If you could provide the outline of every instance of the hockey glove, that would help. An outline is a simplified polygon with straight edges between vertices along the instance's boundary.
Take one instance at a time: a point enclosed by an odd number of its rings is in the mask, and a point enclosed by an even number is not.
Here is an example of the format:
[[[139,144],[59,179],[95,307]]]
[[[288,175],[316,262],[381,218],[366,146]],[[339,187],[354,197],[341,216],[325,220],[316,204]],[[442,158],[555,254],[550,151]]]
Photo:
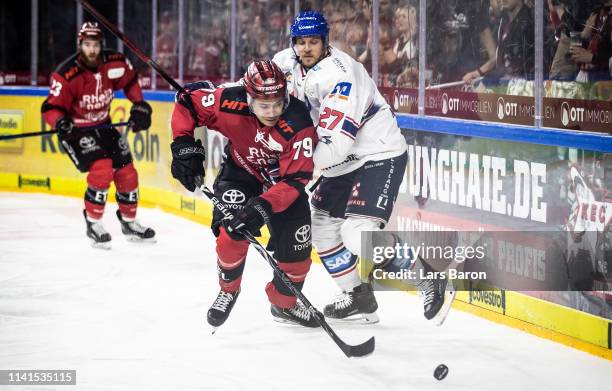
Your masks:
[[[171,172],[173,177],[181,182],[186,189],[193,192],[198,185],[202,183],[205,172],[203,164],[205,160],[205,151],[200,140],[195,141],[193,137],[189,136],[179,136],[172,142],[171,147],[172,155]]]
[[[184,89],[191,92],[197,90],[201,89],[214,90],[216,87],[213,82],[206,80],[186,84],[184,85]]]
[[[73,123],[71,118],[66,116],[59,119],[58,119],[55,125],[56,131],[57,129],[58,136],[63,137],[64,137],[68,136],[71,132],[73,128]]]
[[[254,197],[249,200],[244,207],[237,212],[233,219],[229,220],[223,220],[223,224],[232,239],[239,240],[236,238],[244,239],[240,233],[240,231],[247,231],[255,235],[263,225],[269,223],[272,212],[272,206],[268,201],[261,197]],[[237,234],[241,236],[236,236]]]
[[[199,81],[197,82],[189,83],[184,86],[184,92],[177,92],[175,96],[175,101],[188,109],[194,121],[197,128],[198,124],[198,115],[193,102],[190,92],[202,89],[214,90],[216,88],[213,82],[207,81]]]
[[[149,129],[151,125],[151,119],[152,109],[150,105],[145,101],[140,101],[142,102],[137,102],[132,105],[130,112],[129,122],[131,123],[133,132],[137,132],[144,130]]]

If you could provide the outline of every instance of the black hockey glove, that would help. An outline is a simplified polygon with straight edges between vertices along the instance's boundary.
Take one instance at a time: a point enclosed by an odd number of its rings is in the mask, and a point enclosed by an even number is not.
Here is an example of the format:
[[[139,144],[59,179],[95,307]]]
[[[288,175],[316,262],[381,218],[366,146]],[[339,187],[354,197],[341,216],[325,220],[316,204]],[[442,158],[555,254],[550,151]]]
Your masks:
[[[73,128],[73,122],[71,118],[66,116],[64,116],[57,120],[55,124],[55,129],[57,130],[58,136],[64,137],[70,134]]]
[[[233,219],[227,219],[222,222],[231,238],[236,240],[240,239],[244,239],[239,232],[245,230],[255,235],[263,225],[269,223],[272,212],[272,206],[268,201],[261,197],[254,197],[249,200],[244,207],[237,212]]]
[[[191,92],[197,90],[201,89],[214,90],[216,87],[214,83],[210,81],[206,80],[186,84],[184,85],[184,89]]]
[[[205,150],[202,145],[200,140],[195,141],[193,137],[189,136],[178,136],[171,144],[171,149],[173,158],[171,165],[171,172],[173,177],[181,182],[186,189],[193,192],[198,185],[202,183],[205,172],[203,164],[205,160]]]
[[[133,132],[137,132],[144,130],[149,129],[151,125],[151,119],[152,109],[150,105],[145,101],[133,103],[130,112],[130,116],[128,121],[131,123]]]
[[[184,86],[185,92],[177,92],[175,95],[175,101],[188,109],[197,127],[198,125],[198,117],[190,92],[195,91],[201,89],[206,89],[213,90],[216,88],[213,82],[207,81],[199,81],[197,82],[189,83]]]

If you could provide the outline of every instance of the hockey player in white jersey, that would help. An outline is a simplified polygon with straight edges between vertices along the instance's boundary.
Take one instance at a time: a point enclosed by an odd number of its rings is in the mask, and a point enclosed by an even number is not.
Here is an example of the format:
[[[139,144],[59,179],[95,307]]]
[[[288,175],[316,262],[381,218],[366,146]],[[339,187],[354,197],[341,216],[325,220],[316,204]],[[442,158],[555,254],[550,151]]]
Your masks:
[[[323,177],[311,199],[312,212],[313,242],[326,269],[344,292],[324,308],[326,317],[341,319],[357,319],[370,323],[378,322],[376,312],[378,306],[370,283],[361,281],[357,268],[357,262],[361,252],[361,232],[382,230],[390,218],[407,162],[407,145],[390,108],[364,67],[345,53],[328,44],[328,27],[324,17],[319,12],[305,11],[296,17],[291,27],[292,47],[277,53],[273,59],[286,74],[292,94],[305,101],[317,130],[319,141],[313,156],[316,169],[320,170]],[[425,295],[425,318],[432,319],[443,304],[446,281],[423,280],[416,282]],[[429,269],[425,263],[417,261],[418,268]]]

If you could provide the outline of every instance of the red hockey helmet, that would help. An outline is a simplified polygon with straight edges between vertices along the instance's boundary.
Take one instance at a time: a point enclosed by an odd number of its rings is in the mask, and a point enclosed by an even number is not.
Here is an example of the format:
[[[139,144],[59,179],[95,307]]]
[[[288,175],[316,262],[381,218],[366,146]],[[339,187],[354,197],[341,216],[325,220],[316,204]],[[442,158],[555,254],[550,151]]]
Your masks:
[[[250,98],[257,99],[268,99],[284,97],[287,103],[289,98],[286,77],[278,66],[270,60],[263,60],[251,63],[248,67],[243,79],[244,86]]]
[[[104,41],[104,34],[100,27],[99,27],[97,22],[85,22],[81,27],[78,34],[78,45],[85,39],[99,40],[102,44]]]

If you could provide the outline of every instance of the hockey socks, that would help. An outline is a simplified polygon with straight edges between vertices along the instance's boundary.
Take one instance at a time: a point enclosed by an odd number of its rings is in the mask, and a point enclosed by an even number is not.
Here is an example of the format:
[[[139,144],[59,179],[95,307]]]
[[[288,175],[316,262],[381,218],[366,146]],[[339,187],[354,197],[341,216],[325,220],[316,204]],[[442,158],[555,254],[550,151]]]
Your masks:
[[[350,291],[361,283],[357,267],[358,260],[358,256],[352,253],[345,247],[343,243],[341,243],[330,249],[317,252],[325,268],[334,280],[343,291]]]
[[[116,170],[113,174],[113,179],[116,189],[116,199],[122,216],[127,220],[136,218],[136,214],[139,197],[138,188],[138,174],[131,162],[123,167]]]

